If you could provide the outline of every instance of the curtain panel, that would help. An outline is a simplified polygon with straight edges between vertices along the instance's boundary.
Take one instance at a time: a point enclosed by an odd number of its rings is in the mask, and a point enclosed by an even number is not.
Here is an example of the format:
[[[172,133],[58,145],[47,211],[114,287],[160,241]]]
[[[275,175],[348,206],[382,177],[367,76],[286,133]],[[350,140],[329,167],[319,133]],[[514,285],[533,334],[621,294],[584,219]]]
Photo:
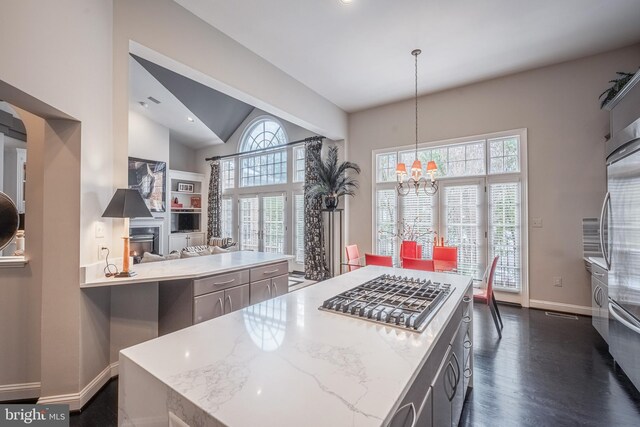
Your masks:
[[[313,167],[313,159],[320,158],[321,154],[322,144],[322,140],[315,140],[305,143],[305,181],[304,212],[304,240],[305,278],[309,280],[321,281],[329,278],[329,272],[326,264],[324,238],[323,234],[322,200],[322,196],[311,197],[307,197],[307,188],[318,180],[317,172]]]
[[[220,178],[220,161],[210,161],[211,171],[209,184],[208,203],[208,217],[207,242],[211,241],[212,237],[221,237],[221,201]]]

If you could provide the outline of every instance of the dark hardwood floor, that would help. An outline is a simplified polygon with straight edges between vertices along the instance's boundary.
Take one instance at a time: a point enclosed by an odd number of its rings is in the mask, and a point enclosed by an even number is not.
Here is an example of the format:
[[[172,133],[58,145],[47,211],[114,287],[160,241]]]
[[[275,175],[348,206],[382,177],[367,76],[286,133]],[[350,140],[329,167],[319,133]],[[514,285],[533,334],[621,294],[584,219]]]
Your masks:
[[[474,322],[474,348],[475,352],[474,387],[466,402],[460,426],[518,427],[523,426],[599,426],[607,427],[640,426],[640,394],[623,374],[615,369],[605,343],[591,326],[591,318],[581,317],[575,320],[546,316],[544,311],[522,309],[510,306],[500,305],[504,325],[503,338],[499,340],[486,306],[476,306]],[[108,427],[117,425],[117,380],[113,380],[80,413],[72,415],[70,426],[93,426]]]

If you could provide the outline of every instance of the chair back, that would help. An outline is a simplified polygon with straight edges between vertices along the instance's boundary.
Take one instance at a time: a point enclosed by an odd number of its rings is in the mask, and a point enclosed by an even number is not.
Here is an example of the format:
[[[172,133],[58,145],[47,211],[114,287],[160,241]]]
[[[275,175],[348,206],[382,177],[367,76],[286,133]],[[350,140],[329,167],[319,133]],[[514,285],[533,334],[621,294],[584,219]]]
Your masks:
[[[407,258],[403,258],[403,268],[408,269],[420,270],[425,271],[434,271],[434,264],[433,260],[423,259]]]
[[[443,261],[455,263],[456,268],[457,270],[458,252],[458,247],[433,246],[433,254],[432,258],[436,261]]]
[[[488,296],[487,300],[490,305],[491,299],[490,297],[493,295],[493,281],[495,276],[495,272],[499,258],[499,256],[495,256],[495,257],[492,262],[491,268],[487,280],[486,295]]]
[[[392,256],[387,256],[365,253],[365,262],[367,266],[370,265],[393,267],[393,260]]]
[[[409,258],[419,258],[417,252],[417,246],[418,246],[416,241],[406,241],[402,241],[400,249],[400,259]]]
[[[349,245],[345,247],[346,255],[346,264],[348,264],[348,272],[352,271],[361,267],[360,264],[360,255],[359,250],[357,245]]]

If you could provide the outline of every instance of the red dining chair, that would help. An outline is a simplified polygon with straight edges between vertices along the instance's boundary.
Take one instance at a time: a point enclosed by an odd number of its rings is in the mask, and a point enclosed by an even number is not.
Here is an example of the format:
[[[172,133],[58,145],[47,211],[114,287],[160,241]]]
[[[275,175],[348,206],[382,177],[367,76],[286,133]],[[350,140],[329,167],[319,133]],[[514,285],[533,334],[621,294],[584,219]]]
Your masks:
[[[417,254],[417,246],[418,246],[416,241],[409,241],[405,240],[401,242],[400,251],[400,259],[402,260],[405,258],[420,258]]]
[[[434,271],[434,264],[433,260],[423,259],[407,258],[403,258],[403,268],[408,269],[420,270],[427,271]]]
[[[499,258],[497,255],[493,260],[488,276],[486,279],[486,286],[481,288],[474,289],[474,302],[481,302],[488,305],[496,327],[499,337],[502,337],[501,331],[503,327],[502,321],[498,306],[493,290],[493,282],[495,275],[495,271]]]
[[[358,247],[357,245],[349,245],[345,247],[346,255],[346,261],[347,261],[345,265],[347,266],[349,272],[357,269],[361,267],[360,262],[360,258],[361,258]]]
[[[442,262],[446,263],[450,265],[450,270],[457,270],[458,254],[458,247],[433,246],[433,252],[432,259],[437,262]]]
[[[393,267],[393,260],[392,256],[375,255],[373,254],[365,253],[365,263],[367,266],[372,265],[380,266]]]

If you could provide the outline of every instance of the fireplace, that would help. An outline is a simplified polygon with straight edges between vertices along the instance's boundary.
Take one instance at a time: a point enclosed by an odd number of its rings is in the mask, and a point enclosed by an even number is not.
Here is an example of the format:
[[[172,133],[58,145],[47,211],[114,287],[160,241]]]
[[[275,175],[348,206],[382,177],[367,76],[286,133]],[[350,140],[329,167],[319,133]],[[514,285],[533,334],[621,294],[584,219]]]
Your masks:
[[[160,227],[132,227],[130,230],[130,256],[132,256],[135,264],[139,263],[144,253],[147,252],[154,254],[160,254]]]

